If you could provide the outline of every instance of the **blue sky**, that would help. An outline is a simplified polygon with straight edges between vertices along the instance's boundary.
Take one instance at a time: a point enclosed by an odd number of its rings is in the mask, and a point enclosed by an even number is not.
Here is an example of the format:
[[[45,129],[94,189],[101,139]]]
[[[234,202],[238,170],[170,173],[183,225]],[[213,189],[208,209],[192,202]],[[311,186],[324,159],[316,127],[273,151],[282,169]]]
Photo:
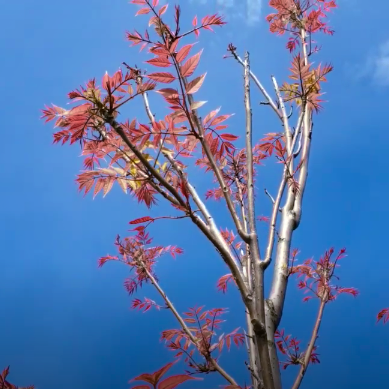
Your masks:
[[[79,389],[128,388],[127,380],[141,373],[155,371],[173,357],[158,340],[162,330],[177,327],[167,312],[138,313],[129,309],[131,302],[122,285],[128,269],[112,262],[102,269],[97,269],[97,258],[114,251],[113,243],[117,233],[125,236],[130,220],[148,213],[116,188],[104,199],[79,196],[74,180],[82,164],[78,147],[52,146],[52,127],[43,125],[39,118],[43,104],[65,105],[68,92],[94,76],[99,80],[105,71],[115,72],[123,61],[140,66],[146,58],[124,40],[124,30],[145,29],[147,18],[133,16],[137,8],[122,0],[84,0],[21,2],[2,2],[0,47],[3,54],[0,64],[0,104],[2,108],[2,188],[0,195],[0,243],[2,252],[0,294],[3,318],[0,322],[0,368],[11,365],[10,381],[21,386],[33,383],[40,389]],[[299,258],[318,257],[330,246],[347,248],[348,254],[340,269],[341,285],[357,287],[361,294],[357,299],[344,295],[328,307],[318,342],[321,364],[310,368],[301,388],[359,389],[384,386],[389,358],[389,326],[375,325],[375,316],[379,309],[389,305],[388,289],[387,226],[389,211],[385,205],[389,190],[387,154],[389,138],[386,114],[389,104],[389,30],[386,26],[389,2],[377,0],[373,7],[360,0],[339,0],[339,7],[330,18],[336,32],[335,37],[320,37],[323,48],[317,60],[333,62],[334,69],[325,88],[328,102],[315,123],[311,164],[302,223],[295,235],[293,245],[301,250]],[[255,1],[222,0],[208,1],[181,1],[185,19],[189,24],[195,14],[202,16],[221,9],[230,23],[215,34],[203,32],[197,46],[204,49],[199,72],[209,72],[198,98],[208,101],[207,110],[222,106],[222,113],[236,113],[229,123],[236,132],[244,123],[241,68],[231,60],[222,60],[228,43],[233,42],[242,53],[246,49],[250,50],[252,68],[270,90],[270,75],[275,74],[281,84],[289,66],[284,39],[271,36],[264,18],[269,11],[266,4]],[[194,304],[231,308],[224,329],[229,331],[244,323],[239,295],[233,289],[225,296],[216,293],[216,280],[228,271],[207,243],[189,223],[160,223],[151,230],[158,244],[179,244],[186,253],[175,260],[163,258],[156,268],[163,285],[181,313]],[[317,307],[316,302],[301,303],[302,296],[292,279],[282,325],[288,332],[306,341]],[[243,385],[247,378],[243,362],[244,352],[240,350],[225,354],[221,361],[226,369]],[[258,139],[264,133],[277,131],[276,123],[266,108],[255,106],[254,119]],[[258,183],[260,191],[265,186],[274,193],[279,166],[269,161],[261,171]],[[186,384],[187,388],[212,388],[223,383],[217,376],[208,376],[201,382]],[[220,227],[231,226],[222,205],[210,204]],[[142,117],[140,105],[136,103],[127,109],[129,117]],[[265,197],[259,196],[259,213],[268,214],[269,205]],[[194,179],[200,191],[206,191],[206,182],[199,173]],[[296,370],[290,368],[284,378],[287,388]],[[139,296],[156,297],[151,289],[145,288]],[[158,115],[165,112],[163,103],[153,109]],[[253,102],[262,99],[257,91],[253,91]],[[162,205],[153,212],[163,214],[165,209]],[[180,373],[182,364],[171,371]]]

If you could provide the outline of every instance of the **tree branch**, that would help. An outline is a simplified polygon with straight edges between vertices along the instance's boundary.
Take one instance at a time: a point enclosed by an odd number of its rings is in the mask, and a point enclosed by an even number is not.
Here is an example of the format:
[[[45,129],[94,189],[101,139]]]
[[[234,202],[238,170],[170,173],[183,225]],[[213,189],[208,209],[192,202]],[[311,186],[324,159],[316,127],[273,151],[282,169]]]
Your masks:
[[[304,105],[300,114],[298,120],[291,144],[290,145],[290,157],[284,169],[276,199],[273,204],[272,214],[269,227],[269,234],[265,258],[263,261],[263,267],[268,267],[271,262],[274,245],[274,240],[276,228],[278,212],[280,209],[280,205],[287,181],[287,174],[293,170],[293,160],[298,156],[298,152],[293,153],[296,141],[302,125],[305,113],[305,105]],[[289,128],[288,119],[286,115],[285,107],[282,111],[283,115],[283,121],[286,134],[288,132],[291,137],[291,133]],[[290,209],[295,196],[294,196],[289,189],[289,194],[287,204],[283,209]],[[283,101],[279,91],[277,83],[273,76],[273,82],[275,85],[276,92],[280,102],[281,107],[284,107]]]
[[[300,386],[304,376],[307,370],[310,361],[311,355],[313,351],[320,327],[321,322],[326,302],[326,300],[322,298],[320,302],[319,310],[317,316],[314,328],[313,329],[310,341],[304,356],[300,369],[293,385],[291,389],[298,389]]]
[[[282,116],[279,111],[277,106],[259,80],[251,70],[250,71],[250,76],[261,92],[266,99],[266,103],[269,104],[280,120],[283,121]],[[237,55],[236,50],[231,44],[230,46],[230,51],[235,59],[244,67],[244,61]]]
[[[248,203],[248,218],[250,241],[250,255],[254,269],[255,279],[255,284],[254,288],[255,294],[255,315],[251,315],[251,322],[253,326],[262,372],[263,383],[266,389],[274,389],[273,374],[268,351],[268,341],[265,326],[265,310],[264,306],[265,302],[264,295],[264,269],[260,265],[260,251],[258,241],[255,218],[254,189],[254,172],[252,148],[252,114],[250,98],[250,74],[249,53],[246,51],[244,66],[244,95],[246,118],[246,131],[247,179]]]
[[[296,216],[296,229],[299,224],[301,220],[302,210],[302,202],[307,180],[308,174],[308,168],[310,149],[312,133],[312,113],[306,106],[306,112],[303,118],[303,131],[302,138],[303,142],[301,159],[302,163],[301,167],[298,181],[299,189],[296,195],[296,199],[293,210]],[[304,64],[307,65],[308,63],[308,58],[306,44],[306,33],[304,29],[301,29],[301,36],[303,51]],[[308,104],[305,100],[305,106]]]
[[[189,123],[193,126],[192,119],[199,133],[194,132],[194,135],[198,138],[207,157],[214,173],[222,190],[226,203],[239,235],[246,243],[249,243],[250,237],[244,230],[240,219],[237,214],[227,186],[224,179],[221,171],[217,165],[216,161],[210,150],[209,146],[204,138],[205,132],[196,110],[190,109],[191,114],[188,118]],[[183,96],[184,104],[186,105],[184,88],[186,88],[187,84],[186,78],[182,76],[181,71],[174,57],[174,62],[179,79]],[[191,94],[187,94],[189,105],[193,106],[194,100]],[[189,112],[187,105],[185,108]]]
[[[196,338],[195,338],[183,319],[165,293],[157,281],[146,267],[143,262],[140,258],[134,258],[142,268],[145,273],[158,292],[165,302],[167,306],[171,311],[182,328],[189,338],[199,351],[201,349]],[[221,375],[232,385],[237,385],[237,382],[220,366],[216,360],[209,355],[205,355],[200,352],[200,353],[215,369]]]
[[[281,320],[286,293],[288,280],[288,272],[289,256],[293,232],[298,226],[301,216],[302,195],[304,190],[307,174],[307,169],[308,157],[310,146],[310,132],[311,128],[310,121],[310,114],[307,105],[307,100],[303,98],[302,105],[297,127],[294,134],[291,149],[292,153],[294,148],[301,125],[303,125],[303,143],[301,160],[302,166],[300,171],[299,184],[297,191],[291,186],[289,186],[286,202],[283,208],[279,233],[274,271],[266,314],[266,322],[268,333],[274,334]],[[293,154],[289,161],[289,172],[293,171]],[[274,343],[274,337],[270,352],[276,358]],[[286,184],[285,170],[284,177]],[[285,185],[281,181],[281,186]],[[302,51],[306,52],[306,48]],[[304,41],[302,45],[304,48]]]
[[[211,242],[212,242],[221,255],[223,259],[229,268],[241,292],[243,301],[247,306],[247,296],[249,295],[249,291],[245,284],[244,275],[236,262],[234,257],[227,243],[221,234],[214,221],[214,219],[207,209],[194,187],[190,183],[188,178],[177,164],[173,157],[166,153],[162,153],[171,164],[181,179],[185,182],[194,202],[197,206],[205,219],[205,222],[200,219],[197,215],[191,213],[191,219]],[[154,115],[152,114],[149,103],[147,93],[143,92],[142,94],[146,111],[151,122],[155,121]]]
[[[285,167],[280,185],[281,191],[280,199],[281,198],[290,174],[293,174],[293,162],[294,158],[293,151],[301,126],[303,126],[303,141],[301,161],[302,163],[299,179],[299,186],[297,190],[292,186],[288,186],[287,196],[281,217],[275,263],[268,303],[266,309],[266,326],[268,333],[268,337],[273,334],[272,345],[269,344],[269,349],[272,360],[277,358],[274,343],[274,333],[278,326],[281,320],[286,294],[288,279],[288,272],[289,256],[293,231],[298,227],[301,217],[301,213],[302,197],[305,187],[307,175],[307,168],[310,145],[311,127],[310,119],[311,115],[308,109],[306,98],[303,98],[301,109],[297,125],[290,148],[289,158]],[[275,217],[274,224],[270,225],[270,234],[271,238],[268,242],[268,246],[265,259],[266,263],[270,263],[274,242],[274,230],[276,223]],[[304,40],[304,36],[302,33],[302,43],[305,62],[307,64],[306,50]],[[276,217],[278,207],[273,210],[273,215]],[[273,367],[278,370],[280,369],[273,363]]]
[[[286,112],[285,105],[282,97],[276,80],[274,76],[271,76],[272,80],[275,90],[279,104],[281,109],[283,125],[285,133],[287,150],[287,154],[288,158],[291,155],[292,151],[291,147],[292,141],[292,135],[289,127],[288,116]]]
[[[145,171],[140,170],[139,171],[144,178],[147,179],[151,186],[159,193],[165,198],[172,203],[176,205],[180,205],[176,198],[173,197],[167,193],[151,179],[153,178],[144,172]],[[132,162],[132,159],[126,152],[119,148],[115,148],[117,149],[115,150],[123,155],[123,159],[127,162]],[[107,135],[105,130],[101,128],[97,128],[97,130],[105,141],[109,140],[108,139]]]
[[[277,194],[276,198],[273,204],[272,213],[270,221],[269,230],[268,242],[266,248],[266,252],[264,260],[262,261],[262,265],[266,268],[271,264],[272,254],[274,246],[274,240],[276,229],[278,212],[280,211],[280,205],[283,193],[285,189],[286,183],[286,167],[284,170],[280,185]]]
[[[186,207],[186,203],[174,187],[163,177],[161,175],[147,160],[144,156],[135,146],[128,138],[120,124],[110,115],[106,115],[104,118],[105,122],[111,125],[111,126],[118,134],[123,140],[130,149],[135,156],[141,161],[143,165],[151,174],[158,181],[174,196],[181,206]]]

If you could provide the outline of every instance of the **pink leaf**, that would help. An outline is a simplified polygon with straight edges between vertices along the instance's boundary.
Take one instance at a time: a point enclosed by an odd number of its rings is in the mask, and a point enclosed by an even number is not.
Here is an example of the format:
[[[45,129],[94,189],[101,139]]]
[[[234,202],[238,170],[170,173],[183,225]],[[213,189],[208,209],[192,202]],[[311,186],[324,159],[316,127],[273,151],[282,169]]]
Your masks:
[[[202,49],[200,52],[191,57],[182,65],[181,69],[181,73],[183,77],[187,77],[191,76],[194,72],[199,62],[201,54],[202,54]]]
[[[196,78],[187,84],[186,89],[187,94],[193,94],[197,92],[200,88],[203,83],[204,79],[205,79],[206,73],[205,74]]]
[[[148,14],[150,12],[150,8],[143,8],[139,10],[135,15],[136,16],[144,14]]]
[[[176,375],[167,378],[162,381],[158,384],[158,389],[173,389],[177,386],[189,380],[193,380],[197,378],[195,378],[187,375]]]
[[[239,138],[239,137],[232,134],[221,134],[220,137],[225,140],[229,141],[233,141]]]
[[[154,219],[148,216],[144,216],[146,217],[142,217],[131,221],[128,223],[132,225],[136,224],[139,224],[151,221],[154,221]]]
[[[168,7],[168,4],[167,4],[162,7],[161,8],[158,13],[160,17],[162,15],[166,12],[166,11]]]
[[[154,73],[147,75],[147,77],[157,82],[166,83],[170,83],[176,79],[172,74],[165,72],[157,72],[159,73]]]

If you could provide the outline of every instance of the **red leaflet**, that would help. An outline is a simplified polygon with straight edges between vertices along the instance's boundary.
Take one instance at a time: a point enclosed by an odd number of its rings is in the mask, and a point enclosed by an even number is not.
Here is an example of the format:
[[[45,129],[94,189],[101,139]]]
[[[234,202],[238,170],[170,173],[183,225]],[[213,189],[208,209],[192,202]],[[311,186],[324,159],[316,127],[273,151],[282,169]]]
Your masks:
[[[229,141],[233,141],[239,138],[239,137],[232,134],[221,134],[220,137],[225,140]]]
[[[383,322],[384,324],[389,321],[389,308],[385,308],[380,311],[377,316],[377,322],[378,322],[383,319]]]
[[[194,72],[197,67],[198,64],[203,50],[201,50],[201,51],[190,58],[181,66],[181,75],[184,77],[190,77]]]
[[[229,114],[226,114],[228,115],[222,115],[217,117],[210,122],[209,126],[215,126],[222,122],[226,120],[233,115]],[[218,126],[221,127],[223,126]]]
[[[169,56],[170,54],[169,50],[168,50],[164,44],[159,43],[149,49],[150,53],[152,53],[159,56]]]
[[[176,78],[171,74],[166,72],[161,72],[159,73],[154,73],[147,75],[147,77],[157,82],[165,83],[169,83],[173,82]]]
[[[358,296],[359,292],[354,288],[338,288],[337,291],[338,296],[340,294],[346,293],[344,294],[349,294],[355,297]]]
[[[191,380],[200,379],[187,375],[174,375],[176,376],[172,376],[165,379],[159,383],[157,389],[173,389],[180,384],[181,384],[189,380]]]
[[[215,110],[210,112],[203,120],[203,122],[204,126],[208,126],[209,124],[218,113],[219,112],[221,107],[220,107]]]
[[[156,83],[152,81],[148,80],[140,85],[137,85],[136,93],[139,94],[143,94],[141,93],[146,92],[155,89],[156,85]],[[131,96],[134,97],[136,96]]]
[[[194,44],[190,44],[183,46],[176,55],[176,59],[178,63],[180,63],[186,58]]]
[[[225,293],[227,292],[227,285],[230,281],[235,283],[236,284],[232,274],[226,274],[219,279],[217,283],[217,289],[222,292]]]
[[[53,104],[52,103],[52,107],[44,106],[47,108],[42,110],[43,115],[40,117],[46,119],[45,122],[46,123],[54,119],[59,115],[61,115],[65,114],[66,110],[60,107],[58,107]]]
[[[161,306],[155,303],[156,302],[147,298],[144,298],[144,302],[138,299],[134,299],[131,306],[132,309],[137,309],[142,310],[143,308],[143,313],[147,312],[152,307],[154,306],[157,310],[161,310]]]
[[[138,10],[135,15],[136,16],[144,14],[148,14],[151,10],[150,8],[143,8],[139,10]]]
[[[161,94],[166,98],[171,99],[175,99],[179,97],[178,91],[176,89],[168,88],[164,88],[162,89],[156,91],[156,92]]]
[[[106,180],[110,178],[98,178],[96,182],[95,187],[93,194],[93,198],[95,198],[98,193],[102,190],[105,185]]]
[[[116,256],[106,255],[108,256],[101,257],[98,261],[98,266],[101,267],[108,261],[113,260],[118,260],[118,257]]]
[[[236,332],[240,329],[238,328],[235,329],[235,330],[225,336],[226,345],[228,350],[230,350],[231,343],[231,339],[232,340],[234,344],[238,347],[244,344],[245,340],[245,335],[242,333],[238,333]]]
[[[172,55],[176,54],[176,49],[180,41],[180,39],[177,39],[172,42],[173,43],[167,42],[167,46],[169,49],[169,53]]]
[[[172,257],[175,258],[177,254],[178,255],[179,255],[183,253],[183,250],[180,248],[176,246],[168,246],[165,248],[170,250],[169,251]]]
[[[129,381],[129,383],[135,381],[144,381],[151,384],[151,385],[156,386],[158,382],[165,373],[172,367],[175,362],[165,364],[162,368],[155,372],[151,374],[145,373],[138,376]]]
[[[158,12],[159,16],[162,16],[166,11],[168,7],[168,4],[164,4],[166,5],[162,6]]]
[[[299,41],[297,37],[290,37],[286,46],[289,50],[291,52],[296,49],[296,46],[299,45]]]
[[[148,216],[144,216],[146,217],[142,217],[131,221],[128,223],[133,225],[135,224],[139,224],[151,221],[151,222],[155,220],[155,219],[152,218]]]
[[[187,94],[193,94],[197,92],[200,88],[203,83],[204,79],[205,79],[206,73],[196,78],[187,84],[186,90]]]
[[[90,191],[95,183],[95,188],[93,194],[93,199],[102,189],[104,198],[112,188],[115,181],[116,181],[124,192],[127,193],[127,180],[123,177],[124,173],[124,169],[113,167],[111,168],[101,168],[97,170],[93,170],[85,171],[77,176],[76,182],[79,184],[79,190],[80,192],[84,190],[84,196]],[[85,163],[90,163],[87,159]]]
[[[172,66],[172,65],[168,58],[160,56],[147,61],[145,62],[148,63],[154,66],[159,67],[164,67],[166,68]]]
[[[188,375],[178,375],[172,376],[167,378],[162,381],[160,381],[162,377],[172,366],[176,362],[168,363],[159,370],[153,374],[149,374],[145,373],[129,381],[129,382],[138,381],[143,381],[151,384],[153,389],[173,389],[179,385],[189,380],[199,380],[199,378],[192,377]],[[150,387],[146,385],[136,386],[131,389],[143,389],[145,388],[150,389]]]

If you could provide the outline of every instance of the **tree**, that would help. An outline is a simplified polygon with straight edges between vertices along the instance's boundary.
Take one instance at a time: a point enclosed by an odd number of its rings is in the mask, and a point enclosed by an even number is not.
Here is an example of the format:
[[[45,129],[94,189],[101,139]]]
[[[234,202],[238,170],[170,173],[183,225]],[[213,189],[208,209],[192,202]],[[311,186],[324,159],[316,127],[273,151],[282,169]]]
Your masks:
[[[179,329],[165,330],[162,335],[169,348],[177,351],[176,357],[183,357],[189,369],[186,374],[173,376],[160,381],[172,364],[168,364],[153,374],[143,374],[135,378],[159,388],[172,388],[190,379],[195,374],[215,372],[223,377],[231,389],[240,385],[219,363],[219,356],[224,346],[245,344],[248,354],[247,364],[253,388],[281,389],[281,366],[298,365],[298,372],[292,389],[299,387],[310,363],[319,362],[315,344],[325,306],[343,292],[356,296],[356,289],[337,286],[335,271],[339,261],[345,256],[345,248],[334,255],[334,248],[328,249],[317,262],[311,259],[296,265],[298,250],[291,247],[293,234],[301,222],[303,201],[307,181],[314,119],[321,109],[321,85],[332,70],[332,65],[314,65],[310,58],[320,51],[313,38],[317,33],[334,34],[326,22],[326,16],[336,5],[334,0],[271,0],[270,5],[276,12],[267,17],[272,33],[289,36],[286,47],[291,53],[290,81],[280,85],[273,76],[274,97],[269,93],[251,69],[248,52],[242,59],[233,43],[228,46],[228,54],[243,70],[244,88],[245,134],[225,132],[230,114],[219,114],[219,110],[205,111],[205,101],[196,101],[194,95],[204,83],[206,74],[195,75],[202,51],[192,55],[194,42],[183,44],[190,37],[198,37],[200,32],[225,25],[223,18],[217,14],[193,19],[191,29],[181,32],[181,7],[175,6],[172,27],[165,22],[167,5],[160,6],[157,0],[131,0],[141,7],[135,15],[148,15],[153,32],[131,32],[126,35],[133,46],[147,47],[152,57],[147,64],[163,69],[148,74],[123,62],[124,68],[111,75],[104,74],[99,88],[94,78],[67,96],[79,104],[69,110],[53,105],[42,110],[46,122],[56,119],[55,126],[61,129],[54,134],[54,143],[80,143],[84,157],[84,169],[76,179],[80,192],[107,195],[116,182],[124,192],[132,195],[149,209],[150,215],[130,221],[134,235],[114,241],[119,254],[100,257],[99,266],[109,261],[123,262],[133,270],[134,276],[124,283],[130,295],[147,282],[158,290],[163,306],[148,298],[133,300],[133,307],[146,311],[152,308],[170,310],[179,324]],[[181,315],[164,291],[155,271],[155,263],[163,254],[180,255],[184,250],[175,246],[154,246],[147,228],[160,219],[187,219],[202,233],[231,271],[219,279],[218,288],[225,293],[229,282],[237,285],[246,313],[246,328],[244,332],[233,331],[216,337],[224,310],[217,308],[205,311],[202,307],[191,308]],[[293,274],[301,278],[298,287],[309,293],[305,300],[316,297],[319,303],[317,317],[306,349],[302,349],[298,340],[288,335],[280,328],[288,281]],[[265,189],[270,205],[270,217],[258,216],[256,200],[257,171],[263,159],[274,159],[282,165],[278,191],[274,197]],[[251,95],[251,82],[258,88],[264,99],[263,105],[270,108],[280,125],[280,132],[267,133],[257,142],[259,134],[253,133]],[[222,200],[231,218],[232,229],[220,230],[205,203],[209,200]],[[136,98],[142,99],[148,122],[121,119],[119,110]],[[215,184],[203,197],[196,189],[192,166],[211,174]],[[164,118],[155,117],[147,93],[153,90],[160,94],[171,109]],[[173,207],[170,215],[152,217],[152,206],[164,200]],[[268,239],[266,247],[260,249],[257,228],[259,222],[268,223]],[[264,274],[272,266],[273,274],[269,296],[265,296]]]

